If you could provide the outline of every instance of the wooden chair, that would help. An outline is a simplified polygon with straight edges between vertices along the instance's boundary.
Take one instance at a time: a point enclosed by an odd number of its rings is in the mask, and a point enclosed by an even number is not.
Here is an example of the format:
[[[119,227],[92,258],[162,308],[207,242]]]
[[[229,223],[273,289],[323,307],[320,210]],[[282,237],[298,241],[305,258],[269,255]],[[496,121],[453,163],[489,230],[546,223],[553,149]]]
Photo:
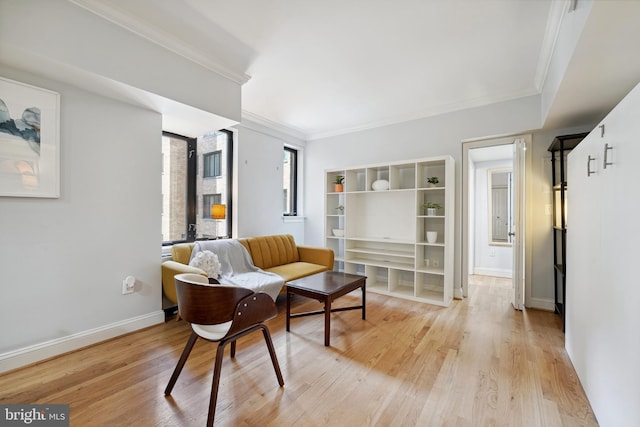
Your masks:
[[[212,385],[207,425],[213,427],[224,347],[231,342],[231,357],[235,357],[236,342],[238,338],[255,331],[262,330],[279,384],[282,388],[284,382],[268,328],[262,322],[277,316],[277,310],[274,301],[266,293],[256,293],[246,288],[217,284],[217,280],[194,274],[180,274],[175,276],[175,281],[179,313],[182,319],[192,324],[192,332],[165,390],[165,396],[170,394],[195,343],[199,337],[209,341],[218,343]]]

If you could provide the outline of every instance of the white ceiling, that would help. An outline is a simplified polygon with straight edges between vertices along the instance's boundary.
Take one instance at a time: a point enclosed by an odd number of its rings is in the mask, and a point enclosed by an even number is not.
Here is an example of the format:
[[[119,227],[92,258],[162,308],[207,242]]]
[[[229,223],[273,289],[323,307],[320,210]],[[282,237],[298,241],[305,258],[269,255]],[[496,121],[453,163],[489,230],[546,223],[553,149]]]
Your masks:
[[[72,0],[150,38],[169,40],[172,48],[242,83],[243,116],[305,139],[313,139],[541,93],[558,26],[569,1],[559,0],[171,0]],[[561,86],[548,121],[556,126],[572,126],[589,116],[588,120],[599,119],[638,81],[640,66],[633,43],[640,39],[640,2],[609,0],[594,10],[569,68],[571,74]],[[590,67],[599,60],[591,54],[594,45],[602,47],[601,38],[610,37],[609,47],[599,49],[607,60],[616,61],[624,52],[627,68],[623,79],[618,78],[617,66],[605,76],[596,74]],[[580,88],[598,86],[598,100]],[[611,49],[622,43],[625,47]]]

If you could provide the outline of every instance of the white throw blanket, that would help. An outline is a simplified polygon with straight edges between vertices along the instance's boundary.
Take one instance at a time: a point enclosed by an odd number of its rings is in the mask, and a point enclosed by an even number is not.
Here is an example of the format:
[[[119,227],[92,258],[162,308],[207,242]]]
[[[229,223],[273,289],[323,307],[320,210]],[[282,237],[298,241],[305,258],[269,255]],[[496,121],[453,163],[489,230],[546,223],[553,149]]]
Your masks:
[[[269,295],[275,301],[284,284],[283,278],[277,274],[264,271],[254,265],[249,254],[242,244],[236,240],[232,239],[223,239],[225,240],[201,241],[196,243],[191,255],[191,259],[200,251],[208,250],[216,254],[221,265],[222,271],[218,280],[221,284],[238,286],[250,289],[256,292],[263,292]]]

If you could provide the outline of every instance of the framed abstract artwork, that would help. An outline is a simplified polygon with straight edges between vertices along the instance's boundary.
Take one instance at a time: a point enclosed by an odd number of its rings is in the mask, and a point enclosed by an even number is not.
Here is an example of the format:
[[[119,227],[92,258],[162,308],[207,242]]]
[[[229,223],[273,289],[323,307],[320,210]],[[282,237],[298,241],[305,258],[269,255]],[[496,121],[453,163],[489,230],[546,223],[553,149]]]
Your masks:
[[[0,196],[19,197],[38,197],[55,198],[60,197],[60,154],[59,131],[60,97],[58,93],[0,77]]]

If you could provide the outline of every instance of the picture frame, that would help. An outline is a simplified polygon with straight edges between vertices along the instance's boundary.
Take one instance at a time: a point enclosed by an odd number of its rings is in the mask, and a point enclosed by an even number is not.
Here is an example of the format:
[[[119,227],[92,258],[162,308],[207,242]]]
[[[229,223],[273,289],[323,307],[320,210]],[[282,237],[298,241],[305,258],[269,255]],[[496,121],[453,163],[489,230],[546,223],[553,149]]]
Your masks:
[[[60,114],[60,95],[56,92],[0,77],[0,197],[27,197],[60,198],[60,145],[59,136]]]

